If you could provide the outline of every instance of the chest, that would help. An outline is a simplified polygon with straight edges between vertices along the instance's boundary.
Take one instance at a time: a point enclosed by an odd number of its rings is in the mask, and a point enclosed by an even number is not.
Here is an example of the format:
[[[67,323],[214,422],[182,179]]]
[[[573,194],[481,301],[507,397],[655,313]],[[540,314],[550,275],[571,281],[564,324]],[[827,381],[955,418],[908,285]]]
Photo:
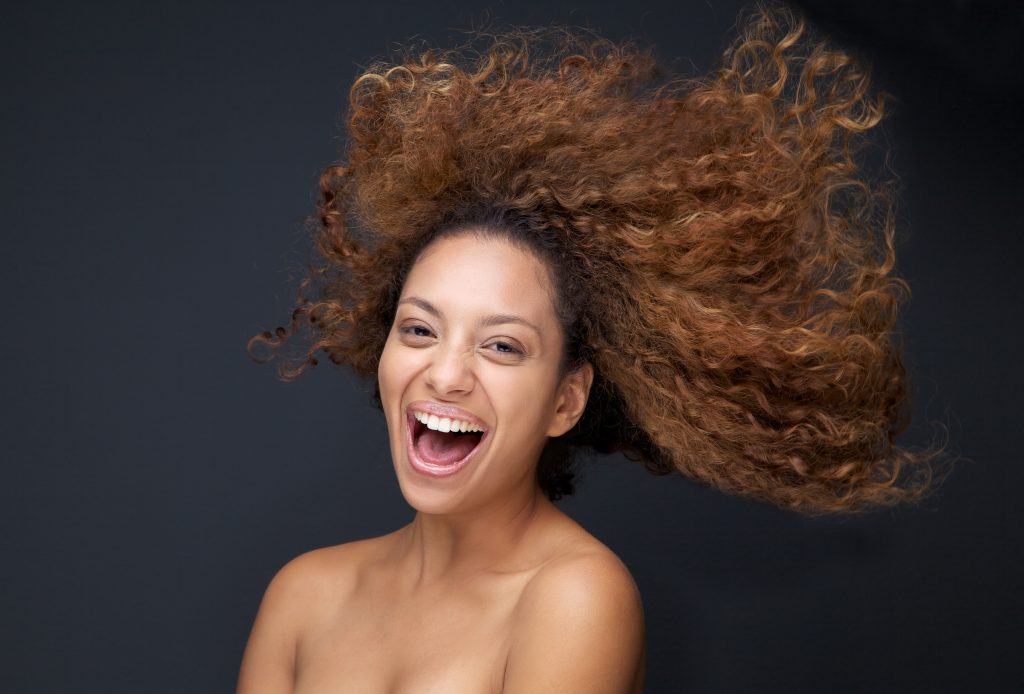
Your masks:
[[[322,619],[310,627],[300,640],[296,656],[296,675],[295,694],[346,693],[414,694],[475,692],[500,692],[509,648],[518,590],[492,590],[485,594],[465,594],[414,600],[398,600],[387,591],[370,587],[359,591],[338,604],[326,609]]]

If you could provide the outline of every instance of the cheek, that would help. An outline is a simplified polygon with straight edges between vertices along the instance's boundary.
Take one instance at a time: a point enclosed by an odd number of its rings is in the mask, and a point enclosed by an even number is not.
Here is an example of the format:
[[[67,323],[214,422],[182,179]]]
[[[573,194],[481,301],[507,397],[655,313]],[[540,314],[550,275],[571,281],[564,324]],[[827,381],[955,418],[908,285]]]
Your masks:
[[[545,426],[550,415],[554,399],[553,376],[542,371],[530,371],[517,369],[504,369],[493,375],[489,382],[489,393],[500,394],[492,398],[497,406],[505,410],[506,417],[512,415],[518,426],[530,430]]]
[[[395,395],[395,391],[399,386],[400,376],[402,372],[399,356],[390,338],[382,351],[378,367],[377,378],[382,400],[385,407]]]
[[[386,342],[378,365],[377,378],[382,400],[385,405],[401,398],[406,389],[420,371],[424,368],[422,351],[403,346],[397,338],[392,337]]]

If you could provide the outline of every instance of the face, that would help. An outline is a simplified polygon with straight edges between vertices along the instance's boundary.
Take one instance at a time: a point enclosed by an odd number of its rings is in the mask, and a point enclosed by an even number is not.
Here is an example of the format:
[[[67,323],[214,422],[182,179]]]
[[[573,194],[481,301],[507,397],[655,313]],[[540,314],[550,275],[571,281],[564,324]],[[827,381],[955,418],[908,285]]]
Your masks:
[[[535,256],[499,238],[463,233],[435,241],[424,250],[407,277],[378,369],[379,388],[387,422],[393,460],[403,496],[416,510],[432,513],[451,513],[501,498],[535,493],[535,466],[548,437],[562,435],[583,413],[592,375],[589,365],[559,380],[563,334],[555,313],[548,270]]]

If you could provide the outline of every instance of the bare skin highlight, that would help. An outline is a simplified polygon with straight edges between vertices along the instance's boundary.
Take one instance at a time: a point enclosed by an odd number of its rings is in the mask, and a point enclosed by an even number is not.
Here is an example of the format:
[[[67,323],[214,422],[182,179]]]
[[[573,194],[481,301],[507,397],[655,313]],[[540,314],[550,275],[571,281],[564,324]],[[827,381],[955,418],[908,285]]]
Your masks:
[[[717,70],[701,78],[675,78],[657,65],[650,51],[567,29],[518,29],[483,37],[485,49],[432,50],[368,68],[350,88],[344,158],[321,175],[315,243],[319,259],[301,285],[290,326],[254,336],[248,346],[280,350],[296,332],[312,337],[304,354],[282,360],[278,373],[290,381],[316,362],[316,351],[368,378],[374,378],[405,276],[422,248],[441,235],[472,225],[531,247],[551,270],[566,338],[565,370],[588,360],[596,369],[591,401],[576,428],[546,448],[537,474],[549,499],[572,493],[573,451],[623,452],[657,474],[676,472],[721,490],[809,514],[856,511],[918,499],[932,487],[941,449],[911,451],[895,444],[909,423],[908,384],[896,333],[898,307],[910,296],[906,281],[896,276],[894,194],[865,173],[859,156],[883,114],[883,100],[871,92],[868,75],[849,55],[815,38],[785,9],[762,9],[748,16]]]

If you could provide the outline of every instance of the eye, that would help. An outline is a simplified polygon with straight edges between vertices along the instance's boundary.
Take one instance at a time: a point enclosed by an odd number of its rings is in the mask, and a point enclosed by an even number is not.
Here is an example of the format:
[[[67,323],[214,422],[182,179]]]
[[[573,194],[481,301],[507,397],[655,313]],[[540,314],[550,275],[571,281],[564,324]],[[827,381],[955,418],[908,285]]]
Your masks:
[[[432,335],[432,333],[427,327],[420,325],[414,324],[412,325],[407,325],[399,328],[399,333],[419,338],[422,337],[428,337]]]
[[[492,342],[489,346],[497,352],[502,354],[517,355],[521,355],[522,351],[510,343],[503,341]]]

